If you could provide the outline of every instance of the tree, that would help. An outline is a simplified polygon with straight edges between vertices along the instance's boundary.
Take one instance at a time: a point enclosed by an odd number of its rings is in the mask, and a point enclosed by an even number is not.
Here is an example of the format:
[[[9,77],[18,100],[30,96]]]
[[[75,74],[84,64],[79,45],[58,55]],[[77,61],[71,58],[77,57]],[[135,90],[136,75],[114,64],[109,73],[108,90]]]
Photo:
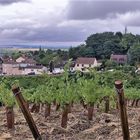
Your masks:
[[[86,43],[86,47],[89,48],[93,48],[92,52],[93,56],[97,58],[97,59],[101,59],[110,58],[110,56],[112,53],[113,52],[117,54],[122,54],[124,50],[123,46],[120,44],[121,40],[120,37],[121,39],[121,33],[117,33],[115,34],[112,32],[105,32],[103,33],[97,33],[92,35],[87,38]]]
[[[130,33],[126,34],[124,34],[122,40],[120,44],[124,47],[124,53],[127,53],[131,46],[132,46],[137,43],[137,41],[136,36]]]
[[[140,63],[140,45],[135,45],[129,49],[128,54],[129,54],[128,57],[129,55],[129,60],[131,64],[136,65],[134,64]]]
[[[111,60],[107,60],[105,63],[105,66],[107,69],[110,68],[108,69],[115,68],[119,65],[117,63]]]
[[[50,61],[49,66],[50,72],[53,72],[54,68],[54,62],[52,61]]]
[[[82,44],[74,48],[71,47],[69,50],[69,58],[73,58],[74,60],[78,57],[82,56],[86,56],[87,52],[86,51],[85,52],[86,48],[85,44]],[[89,52],[88,51],[88,53],[89,53]]]
[[[124,35],[120,32],[116,32],[116,34],[115,35],[119,37],[120,40],[122,40],[123,36]]]
[[[19,58],[22,54],[21,52],[15,52],[13,53],[12,54],[12,58],[15,59]]]

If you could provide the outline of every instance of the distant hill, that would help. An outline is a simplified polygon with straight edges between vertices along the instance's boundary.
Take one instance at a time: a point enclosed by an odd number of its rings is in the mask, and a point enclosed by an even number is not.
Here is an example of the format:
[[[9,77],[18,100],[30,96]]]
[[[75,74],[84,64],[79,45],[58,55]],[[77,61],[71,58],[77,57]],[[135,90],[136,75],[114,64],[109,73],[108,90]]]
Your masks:
[[[33,48],[41,48],[39,47],[46,49],[68,49],[72,46],[52,46],[38,45],[0,45],[0,48],[28,48],[26,49]]]

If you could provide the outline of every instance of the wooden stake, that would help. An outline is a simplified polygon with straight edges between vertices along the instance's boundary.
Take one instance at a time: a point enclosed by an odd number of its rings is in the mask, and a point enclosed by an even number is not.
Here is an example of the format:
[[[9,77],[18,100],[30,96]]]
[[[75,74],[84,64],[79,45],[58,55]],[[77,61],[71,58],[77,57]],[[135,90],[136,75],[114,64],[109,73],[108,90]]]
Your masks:
[[[110,108],[108,107],[110,107],[109,96],[105,96],[107,97],[104,97],[105,103],[105,113],[108,113]]]
[[[6,111],[7,125],[8,129],[13,129],[14,127],[14,114],[13,107],[6,107]]]
[[[126,108],[125,99],[124,98],[123,85],[122,81],[118,81],[120,80],[116,81],[115,80],[115,85],[118,96],[118,101],[120,113],[122,128],[123,136],[123,140],[130,140],[129,128],[128,123],[127,115]]]
[[[68,115],[69,109],[69,105],[67,103],[64,107],[62,114],[61,125],[61,127],[66,128],[67,128]]]
[[[94,104],[89,104],[87,108],[88,112],[88,120],[92,120],[93,118],[94,106]]]
[[[42,140],[42,139],[39,133],[35,123],[31,115],[31,114],[28,109],[26,105],[26,102],[23,97],[20,91],[19,87],[15,86],[12,87],[13,94],[14,94],[18,104],[21,109],[22,112],[26,120],[33,135],[35,139],[36,140]]]
[[[45,109],[45,117],[46,119],[49,115],[50,117],[51,105],[52,104],[47,103],[46,102]]]

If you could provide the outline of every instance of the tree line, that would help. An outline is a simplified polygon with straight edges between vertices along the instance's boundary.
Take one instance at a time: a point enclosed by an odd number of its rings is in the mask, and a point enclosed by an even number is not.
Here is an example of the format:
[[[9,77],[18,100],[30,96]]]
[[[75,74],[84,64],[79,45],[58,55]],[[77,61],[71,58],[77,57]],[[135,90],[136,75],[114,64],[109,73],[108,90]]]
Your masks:
[[[85,41],[85,44],[82,44],[75,48],[72,48],[72,46],[69,50],[69,57],[75,59],[80,56],[87,57],[96,57],[99,61],[99,59],[102,60],[109,59],[112,53],[113,54],[122,54],[128,55],[129,63],[133,65],[139,62],[140,60],[140,35],[135,35],[131,33],[122,34],[121,32],[115,32],[117,33],[111,32],[104,32],[102,33],[98,33],[90,35]]]
[[[62,65],[64,61],[65,61],[72,58],[74,60],[76,60],[77,57],[96,57],[98,61],[99,60],[105,60],[110,59],[110,55],[113,54],[122,54],[128,55],[129,64],[134,65],[140,62],[140,35],[135,35],[131,33],[122,34],[121,32],[115,32],[117,33],[111,32],[104,32],[102,33],[96,33],[91,35],[85,40],[85,44],[78,45],[77,47],[71,47],[67,50],[60,50],[62,49],[55,50],[47,49],[49,50],[44,50],[44,49],[40,47],[39,51],[35,51],[33,52],[31,51],[26,53],[27,56],[30,57],[34,58],[37,62],[46,66],[48,66],[51,60],[52,61],[53,61],[55,65]],[[15,58],[19,58],[17,57],[21,56],[22,52],[16,52],[11,55]]]

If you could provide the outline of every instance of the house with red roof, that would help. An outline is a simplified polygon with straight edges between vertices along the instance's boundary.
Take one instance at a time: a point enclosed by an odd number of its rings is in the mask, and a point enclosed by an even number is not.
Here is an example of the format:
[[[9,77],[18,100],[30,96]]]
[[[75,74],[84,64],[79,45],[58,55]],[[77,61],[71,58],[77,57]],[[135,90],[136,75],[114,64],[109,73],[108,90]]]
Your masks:
[[[93,68],[98,66],[98,64],[96,58],[88,57],[81,57],[77,58],[74,69],[76,70],[83,71],[84,71],[89,68]]]
[[[119,64],[126,64],[128,60],[127,55],[116,55],[112,54],[110,58],[110,60],[111,60]]]

